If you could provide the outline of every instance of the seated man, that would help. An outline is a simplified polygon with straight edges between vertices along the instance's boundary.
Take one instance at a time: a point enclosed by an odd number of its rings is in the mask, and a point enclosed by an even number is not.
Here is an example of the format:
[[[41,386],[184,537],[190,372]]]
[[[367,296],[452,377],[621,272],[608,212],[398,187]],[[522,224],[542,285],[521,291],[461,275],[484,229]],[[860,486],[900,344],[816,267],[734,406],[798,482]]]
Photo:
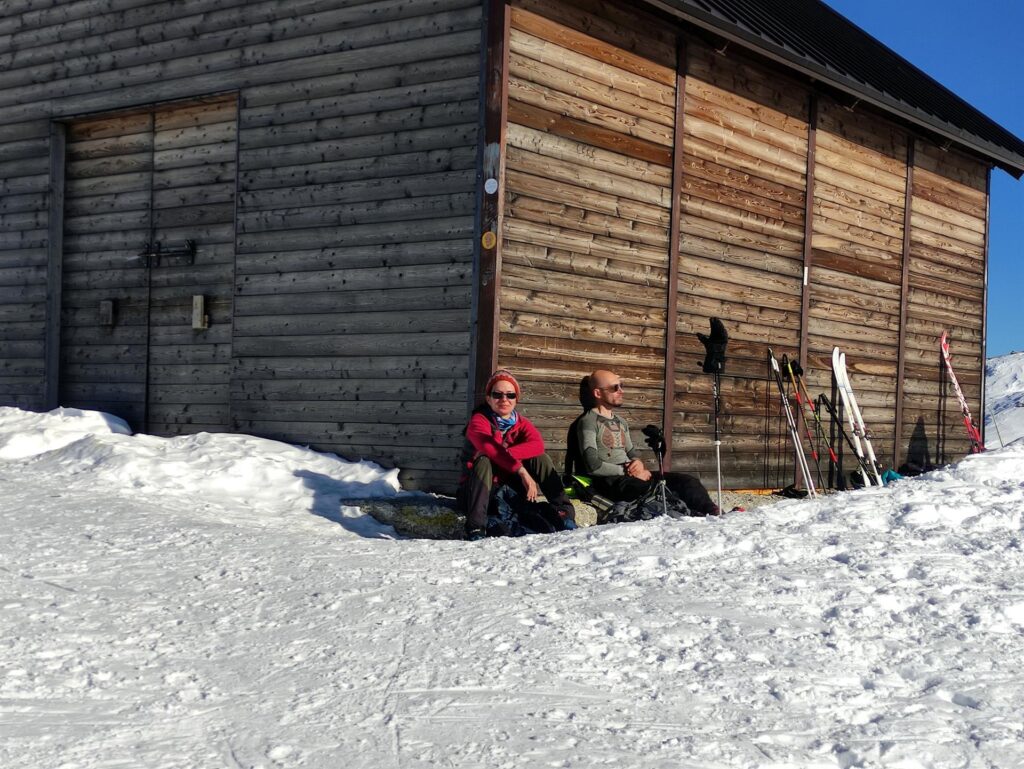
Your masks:
[[[614,502],[635,500],[650,491],[659,478],[645,467],[632,443],[627,422],[613,411],[623,404],[624,392],[620,377],[608,370],[596,370],[589,376],[589,389],[594,405],[576,422],[578,455],[575,459],[577,470],[591,477],[591,491],[606,497]],[[720,511],[698,479],[692,476],[679,473],[665,473],[666,486],[684,501],[694,515],[717,515]]]

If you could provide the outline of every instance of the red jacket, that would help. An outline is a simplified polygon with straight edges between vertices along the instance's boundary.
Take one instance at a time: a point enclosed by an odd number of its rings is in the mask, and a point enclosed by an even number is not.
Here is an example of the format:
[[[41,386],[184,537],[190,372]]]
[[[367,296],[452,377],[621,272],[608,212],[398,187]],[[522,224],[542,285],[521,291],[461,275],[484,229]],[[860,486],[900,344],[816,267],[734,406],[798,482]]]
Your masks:
[[[522,460],[539,456],[545,452],[544,442],[539,432],[531,422],[520,414],[517,423],[502,435],[495,422],[486,412],[478,411],[471,416],[465,432],[466,440],[462,457],[464,467],[470,467],[478,457],[485,456],[490,459],[497,474],[508,476],[517,473],[522,466]]]

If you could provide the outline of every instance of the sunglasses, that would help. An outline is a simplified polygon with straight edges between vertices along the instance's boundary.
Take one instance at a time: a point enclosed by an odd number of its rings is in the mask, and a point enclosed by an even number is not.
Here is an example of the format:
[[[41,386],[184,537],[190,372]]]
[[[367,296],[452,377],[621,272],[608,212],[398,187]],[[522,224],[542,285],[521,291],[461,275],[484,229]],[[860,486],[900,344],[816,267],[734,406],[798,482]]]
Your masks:
[[[495,400],[499,400],[506,399],[511,401],[516,399],[517,397],[515,392],[509,392],[493,391],[490,393],[490,397]]]
[[[622,383],[617,383],[607,387],[602,387],[598,389],[613,392],[619,392],[624,390]]]

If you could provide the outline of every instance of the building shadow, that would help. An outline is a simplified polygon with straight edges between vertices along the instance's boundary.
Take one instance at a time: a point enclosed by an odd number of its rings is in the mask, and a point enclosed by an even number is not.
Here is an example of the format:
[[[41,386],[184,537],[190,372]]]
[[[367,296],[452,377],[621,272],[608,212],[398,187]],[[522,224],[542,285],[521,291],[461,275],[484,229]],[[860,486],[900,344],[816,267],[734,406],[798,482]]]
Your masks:
[[[365,483],[338,480],[322,474],[306,470],[301,470],[294,473],[314,495],[310,512],[315,515],[336,523],[347,531],[364,538],[377,539],[394,539],[399,538],[391,525],[381,523],[371,516],[348,506],[342,506],[342,500],[348,500],[395,496],[394,489],[382,480]]]

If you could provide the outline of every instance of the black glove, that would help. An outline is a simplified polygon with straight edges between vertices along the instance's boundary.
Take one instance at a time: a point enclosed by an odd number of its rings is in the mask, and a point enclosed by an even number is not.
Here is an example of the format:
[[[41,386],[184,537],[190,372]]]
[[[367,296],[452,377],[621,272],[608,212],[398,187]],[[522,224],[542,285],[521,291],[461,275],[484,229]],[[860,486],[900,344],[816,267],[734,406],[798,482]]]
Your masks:
[[[726,348],[728,336],[722,321],[713,316],[710,320],[710,335],[698,333],[698,338],[704,345],[706,349],[706,355],[702,369],[704,373],[724,373],[724,367],[726,359]]]

